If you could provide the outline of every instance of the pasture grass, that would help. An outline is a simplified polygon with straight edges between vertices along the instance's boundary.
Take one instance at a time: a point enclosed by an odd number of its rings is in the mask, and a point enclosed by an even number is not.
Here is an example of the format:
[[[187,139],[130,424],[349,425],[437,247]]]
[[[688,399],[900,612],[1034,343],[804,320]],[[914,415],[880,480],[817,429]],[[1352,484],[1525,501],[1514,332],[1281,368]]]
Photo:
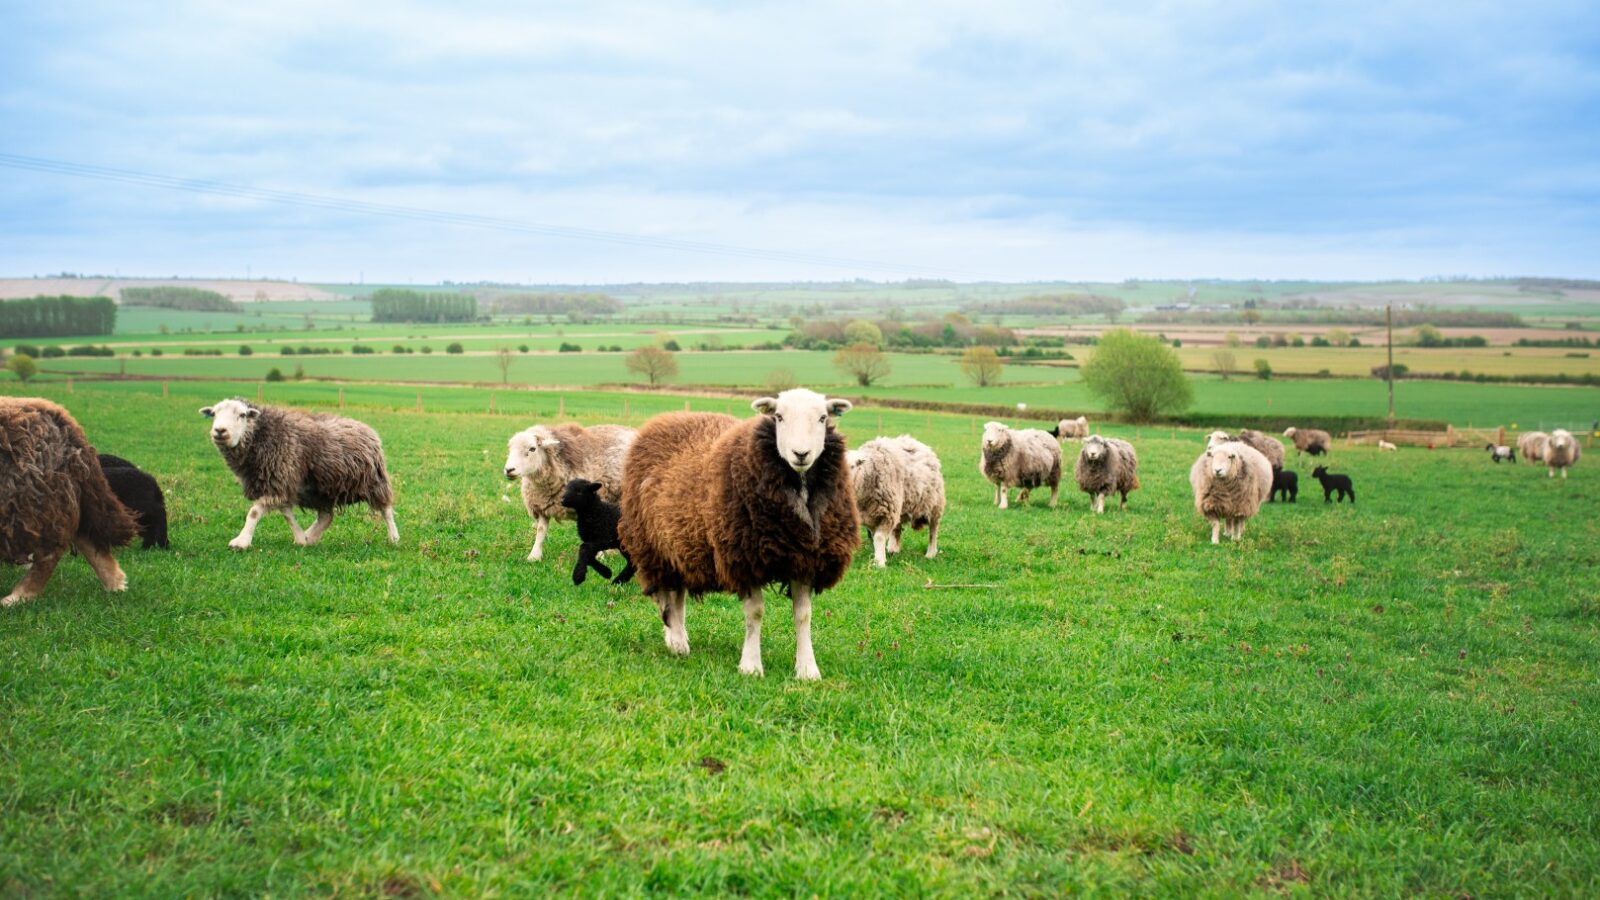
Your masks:
[[[554,527],[544,564],[528,564],[529,521],[499,473],[507,435],[561,405],[585,423],[615,420],[617,394],[527,394],[516,415],[404,411],[405,388],[350,410],[382,433],[399,496],[400,547],[386,546],[378,522],[342,515],[317,548],[294,548],[282,520],[264,522],[250,552],[226,550],[247,508],[194,410],[236,386],[176,384],[166,399],[125,389],[39,387],[72,410],[99,448],[140,461],[166,487],[174,549],[121,552],[130,591],[106,596],[79,559],[65,560],[43,597],[0,617],[0,894],[57,895],[688,893],[817,894],[1291,893],[1593,896],[1600,887],[1600,603],[1600,488],[1586,460],[1563,482],[1529,466],[1493,466],[1478,452],[1334,450],[1333,467],[1355,477],[1359,505],[1323,506],[1303,460],[1300,503],[1266,507],[1239,544],[1215,547],[1190,503],[1186,470],[1201,446],[1199,432],[1113,428],[1138,444],[1143,486],[1125,510],[1090,517],[1080,493],[1000,512],[978,473],[970,418],[861,408],[841,421],[853,445],[882,431],[916,433],[943,457],[950,502],[937,560],[923,560],[920,532],[879,572],[866,545],[842,585],[819,598],[814,629],[822,683],[792,681],[793,633],[782,597],[769,592],[763,680],[736,674],[743,620],[736,599],[713,595],[690,605],[691,657],[668,656],[654,608],[635,588],[568,582],[576,541],[570,524]],[[331,385],[280,385],[284,398],[328,405]],[[686,398],[629,396],[633,412],[680,407]],[[458,408],[484,408],[487,392],[438,391]],[[733,402],[687,398],[700,409]]]

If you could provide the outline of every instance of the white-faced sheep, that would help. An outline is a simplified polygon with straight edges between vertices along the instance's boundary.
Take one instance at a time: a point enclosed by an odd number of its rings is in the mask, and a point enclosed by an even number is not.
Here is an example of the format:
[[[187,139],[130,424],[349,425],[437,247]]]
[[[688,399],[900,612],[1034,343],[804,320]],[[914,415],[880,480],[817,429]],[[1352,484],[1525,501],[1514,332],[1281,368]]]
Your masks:
[[[1397,452],[1398,448],[1397,445],[1386,440],[1380,439],[1377,442],[1377,449],[1382,452]]]
[[[874,562],[878,568],[886,567],[887,554],[899,552],[903,527],[909,524],[915,529],[928,528],[928,547],[924,557],[931,559],[936,556],[939,523],[945,509],[945,490],[940,461],[932,449],[908,435],[881,437],[867,442],[848,455],[854,493],[861,522],[873,534]]]
[[[1082,439],[1088,436],[1089,432],[1086,416],[1080,416],[1074,419],[1065,419],[1059,420],[1055,428],[1048,432],[1058,439]]]
[[[1524,460],[1531,462],[1543,462],[1545,450],[1550,436],[1544,432],[1534,431],[1521,434],[1517,439],[1517,448]]]
[[[1061,445],[1046,431],[1035,429],[1012,429],[1000,422],[987,422],[984,429],[978,470],[996,487],[996,502],[1000,509],[1008,508],[1008,494],[1011,487],[1021,487],[1018,503],[1026,503],[1033,488],[1048,485],[1051,491],[1049,507],[1056,507],[1062,466]]]
[[[252,503],[243,528],[228,546],[240,550],[250,547],[259,521],[270,512],[279,511],[290,525],[296,545],[310,546],[319,540],[339,507],[364,503],[385,521],[389,542],[398,544],[399,536],[394,517],[394,499],[380,438],[371,427],[350,418],[270,406],[258,406],[235,397],[201,409],[200,413],[212,420],[209,436]],[[297,506],[317,512],[316,521],[302,531],[292,511]]]
[[[1562,479],[1567,478],[1567,470],[1578,461],[1581,455],[1581,448],[1575,437],[1566,429],[1556,429],[1550,433],[1549,440],[1545,446],[1543,460],[1548,468],[1548,476],[1553,477],[1559,469]]]
[[[810,635],[812,596],[842,579],[860,542],[860,526],[849,474],[845,442],[832,423],[852,405],[802,388],[752,402],[759,416],[742,421],[722,414],[670,413],[646,421],[630,449],[624,469],[619,534],[623,550],[636,567],[642,588],[659,604],[668,650],[681,656],[689,653],[684,597],[722,590],[741,596],[745,614],[745,638],[738,671],[755,676],[763,673],[760,644],[764,587],[774,582],[787,585],[796,627],[795,677],[806,680],[820,679]]]
[[[38,596],[67,550],[74,547],[85,557],[107,591],[124,591],[127,580],[110,549],[128,544],[138,531],[134,516],[115,496],[81,428],[65,409],[44,399],[0,397],[0,561],[29,567],[23,578],[0,602],[0,606],[9,607]]]
[[[1136,452],[1130,443],[1121,439],[1095,435],[1085,438],[1074,467],[1074,475],[1080,489],[1091,496],[1091,507],[1094,513],[1103,513],[1106,495],[1113,493],[1121,494],[1120,508],[1126,508],[1128,494],[1139,488]]]
[[[1206,445],[1208,449],[1233,440],[1227,431],[1220,430],[1215,430],[1206,436]]]
[[[1304,453],[1314,456],[1323,455],[1328,452],[1332,444],[1332,437],[1326,430],[1291,427],[1284,431],[1284,436],[1291,439],[1297,451],[1297,455]]]
[[[1282,442],[1259,431],[1248,429],[1240,430],[1234,439],[1255,449],[1266,457],[1271,467],[1275,470],[1284,468],[1285,448]]]
[[[550,521],[571,519],[572,512],[560,504],[568,481],[582,479],[602,483],[601,498],[614,503],[620,496],[624,460],[636,433],[634,429],[615,425],[600,425],[587,428],[574,424],[556,426],[536,425],[512,436],[508,442],[508,455],[504,468],[505,478],[521,481],[521,494],[528,512],[534,521],[535,537],[527,561],[540,561]]]
[[[1270,494],[1273,483],[1273,472],[1265,456],[1253,448],[1239,442],[1228,442],[1206,449],[1191,467],[1190,478],[1196,510],[1212,524],[1211,543],[1217,544],[1224,527],[1229,538],[1237,541],[1242,535],[1246,521],[1257,513]]]

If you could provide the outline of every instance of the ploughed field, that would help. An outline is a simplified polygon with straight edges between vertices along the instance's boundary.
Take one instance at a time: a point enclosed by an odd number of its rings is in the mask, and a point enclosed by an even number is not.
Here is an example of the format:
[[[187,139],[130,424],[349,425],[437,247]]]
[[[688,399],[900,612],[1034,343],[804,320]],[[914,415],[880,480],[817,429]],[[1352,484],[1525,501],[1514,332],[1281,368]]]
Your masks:
[[[486,415],[488,392],[430,393],[426,413],[409,410],[409,392],[350,394],[352,413],[382,434],[397,492],[401,546],[386,545],[380,524],[354,511],[337,518],[319,547],[295,548],[281,519],[267,518],[247,553],[227,550],[247,507],[195,410],[239,388],[182,382],[164,399],[146,387],[35,385],[74,413],[99,449],[140,462],[166,488],[173,550],[120,552],[131,589],[106,596],[80,558],[64,560],[42,598],[0,614],[0,886],[5,895],[379,894],[673,891],[771,894],[1056,892],[1079,888],[1182,895],[1262,889],[1368,894],[1594,894],[1600,887],[1600,457],[1584,459],[1564,482],[1528,465],[1492,465],[1484,452],[1335,447],[1331,467],[1354,478],[1359,505],[1326,506],[1303,458],[1299,504],[1266,506],[1237,545],[1214,547],[1190,500],[1187,469],[1204,444],[1199,430],[1108,428],[1137,445],[1142,485],[1127,509],[1095,517],[1069,482],[1055,511],[1037,490],[1029,506],[998,511],[976,468],[979,419],[858,407],[840,422],[853,447],[881,432],[915,434],[942,455],[950,501],[937,560],[922,560],[926,534],[911,532],[886,571],[872,570],[868,542],[841,586],[818,597],[813,630],[822,682],[792,680],[793,634],[784,597],[768,596],[764,680],[737,675],[743,616],[736,598],[715,595],[690,604],[691,657],[668,655],[655,608],[631,585],[569,584],[577,540],[569,522],[553,527],[543,564],[526,563],[531,523],[500,472],[508,435],[558,412],[589,425],[683,407],[684,397],[584,393],[499,395],[501,414]],[[268,398],[331,407],[336,385],[268,385]],[[740,411],[742,401],[690,398],[693,408]],[[1,588],[21,573],[0,565]]]

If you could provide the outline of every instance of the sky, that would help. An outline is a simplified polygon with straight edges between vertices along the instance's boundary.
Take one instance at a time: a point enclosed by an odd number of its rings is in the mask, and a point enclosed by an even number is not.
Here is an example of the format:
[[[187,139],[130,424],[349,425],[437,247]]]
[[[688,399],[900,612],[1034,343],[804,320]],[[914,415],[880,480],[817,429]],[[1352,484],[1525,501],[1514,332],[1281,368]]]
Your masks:
[[[1213,278],[1374,280],[1459,275],[1600,277],[1600,9],[1593,0],[1088,3],[1021,0],[797,3],[600,0],[580,3],[96,2],[0,0],[0,276],[74,273],[297,278],[301,281],[607,283],[643,281],[951,278],[1000,281]]]

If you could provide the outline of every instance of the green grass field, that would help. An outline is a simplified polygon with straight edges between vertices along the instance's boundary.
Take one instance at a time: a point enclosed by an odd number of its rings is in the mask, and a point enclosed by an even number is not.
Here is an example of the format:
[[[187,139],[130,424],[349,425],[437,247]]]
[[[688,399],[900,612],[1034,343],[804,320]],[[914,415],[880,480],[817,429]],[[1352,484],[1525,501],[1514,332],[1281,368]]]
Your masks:
[[[1201,445],[1200,432],[1138,431],[1142,486],[1126,511],[1091,517],[1081,494],[1000,512],[978,474],[971,418],[862,408],[841,420],[853,446],[878,431],[915,433],[943,456],[950,503],[937,560],[923,560],[920,532],[886,571],[871,570],[869,546],[841,585],[818,599],[814,633],[823,682],[801,685],[787,676],[795,648],[783,598],[769,594],[763,680],[736,674],[742,619],[736,599],[716,595],[691,604],[691,657],[668,656],[654,607],[631,586],[571,585],[572,526],[555,527],[544,564],[528,565],[529,521],[499,473],[508,434],[559,409],[588,424],[683,407],[736,411],[738,401],[658,395],[500,393],[491,417],[486,390],[430,389],[421,415],[404,387],[346,386],[349,411],[381,431],[398,492],[401,545],[386,546],[380,525],[355,513],[339,518],[319,547],[294,548],[282,521],[264,522],[250,552],[227,551],[247,507],[194,410],[239,386],[173,382],[167,398],[127,383],[37,387],[73,410],[99,448],[142,462],[166,487],[174,549],[121,552],[130,591],[104,595],[80,559],[65,560],[42,598],[0,615],[0,893],[16,896],[635,894],[1235,894],[1253,891],[1351,895],[1593,896],[1600,888],[1600,602],[1600,482],[1587,459],[1563,482],[1531,466],[1492,466],[1481,452],[1334,449],[1333,466],[1355,477],[1360,505],[1323,506],[1302,462],[1300,503],[1266,507],[1238,545],[1215,547],[1190,502],[1185,472]],[[338,385],[268,385],[269,398],[330,407]]]

